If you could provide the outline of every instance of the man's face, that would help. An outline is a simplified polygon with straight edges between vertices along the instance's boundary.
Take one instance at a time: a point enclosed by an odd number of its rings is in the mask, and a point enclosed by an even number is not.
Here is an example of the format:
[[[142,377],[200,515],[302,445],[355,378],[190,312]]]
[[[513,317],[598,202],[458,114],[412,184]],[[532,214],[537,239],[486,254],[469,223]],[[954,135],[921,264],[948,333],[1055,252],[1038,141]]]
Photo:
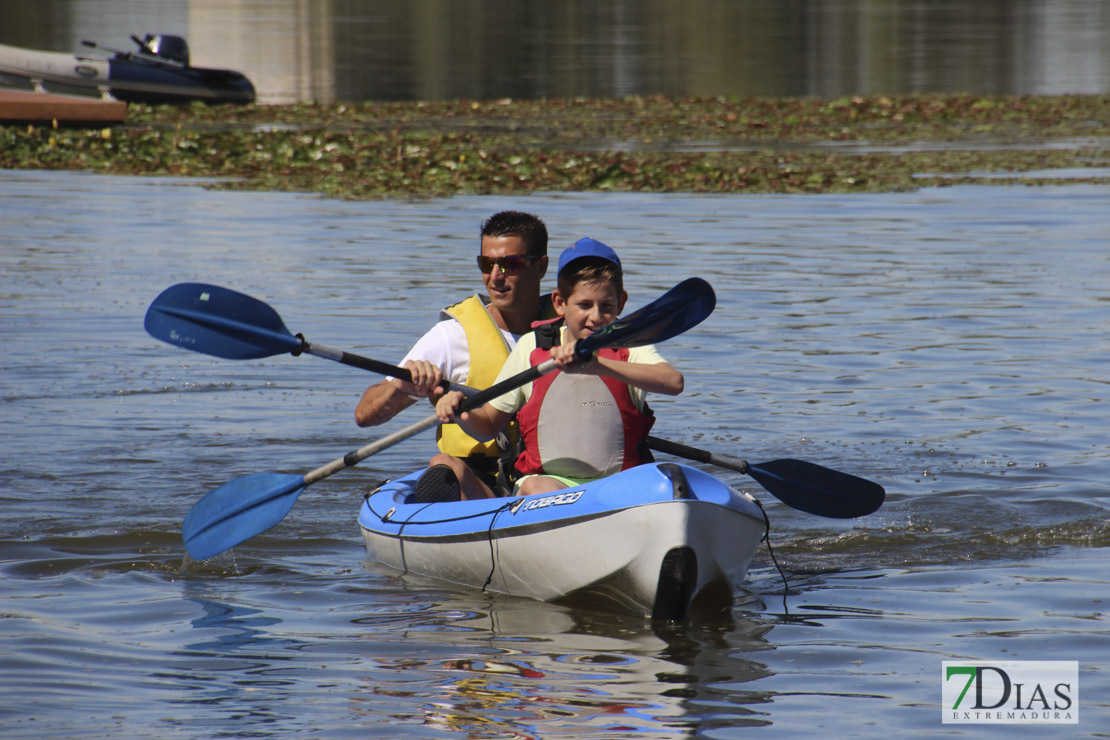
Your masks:
[[[494,264],[488,272],[482,272],[483,282],[492,305],[500,311],[512,311],[527,305],[533,305],[539,298],[541,281],[546,272],[548,261],[547,256],[527,258],[525,245],[519,237],[513,236],[494,237],[490,236],[483,236],[481,242],[481,256],[496,260],[500,258],[526,257],[524,265],[512,266]]]

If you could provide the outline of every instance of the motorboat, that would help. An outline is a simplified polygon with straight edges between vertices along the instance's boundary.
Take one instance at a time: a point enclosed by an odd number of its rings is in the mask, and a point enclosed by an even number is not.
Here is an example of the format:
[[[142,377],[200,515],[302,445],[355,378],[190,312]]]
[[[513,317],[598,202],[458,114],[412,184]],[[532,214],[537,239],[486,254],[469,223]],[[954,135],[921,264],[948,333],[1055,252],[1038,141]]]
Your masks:
[[[56,89],[80,88],[122,101],[152,104],[203,101],[209,103],[252,103],[255,99],[255,88],[246,76],[236,71],[191,66],[187,41],[181,36],[147,34],[144,38],[130,37],[139,47],[133,51],[104,50],[93,42],[85,41],[84,45],[107,52],[110,56],[41,51],[0,44],[0,74],[28,81],[39,92],[52,92]]]

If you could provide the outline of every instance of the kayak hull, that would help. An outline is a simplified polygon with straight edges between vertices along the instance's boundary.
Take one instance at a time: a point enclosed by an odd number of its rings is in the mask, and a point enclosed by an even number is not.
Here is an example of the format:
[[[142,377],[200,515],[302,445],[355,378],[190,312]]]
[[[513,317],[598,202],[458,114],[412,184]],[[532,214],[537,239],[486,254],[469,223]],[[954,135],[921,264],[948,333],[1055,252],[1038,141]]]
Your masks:
[[[661,619],[685,619],[693,609],[728,607],[740,586],[764,532],[764,520],[755,500],[696,468],[669,463],[651,463],[579,487],[529,497],[429,504],[408,503],[419,473],[389,482],[366,497],[358,518],[369,558],[392,568],[474,588],[540,600],[611,609]]]

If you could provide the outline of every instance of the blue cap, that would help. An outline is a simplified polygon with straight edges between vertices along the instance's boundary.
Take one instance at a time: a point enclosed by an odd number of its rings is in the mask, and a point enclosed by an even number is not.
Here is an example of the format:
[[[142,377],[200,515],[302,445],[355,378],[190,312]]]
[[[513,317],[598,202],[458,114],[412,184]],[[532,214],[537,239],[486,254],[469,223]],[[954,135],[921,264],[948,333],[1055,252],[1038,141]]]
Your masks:
[[[579,240],[564,250],[560,257],[558,267],[559,274],[569,263],[580,258],[589,257],[601,258],[613,262],[620,268],[621,264],[616,252],[608,246],[591,238],[586,237]]]

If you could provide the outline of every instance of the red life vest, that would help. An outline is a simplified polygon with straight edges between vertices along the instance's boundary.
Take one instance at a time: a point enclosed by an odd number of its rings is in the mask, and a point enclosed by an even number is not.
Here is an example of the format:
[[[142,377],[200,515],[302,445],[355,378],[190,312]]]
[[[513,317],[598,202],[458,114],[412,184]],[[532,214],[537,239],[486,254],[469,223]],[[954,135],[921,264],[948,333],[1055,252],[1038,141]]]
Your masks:
[[[514,464],[520,474],[549,474],[575,478],[600,478],[649,461],[643,454],[643,446],[655,418],[649,412],[641,411],[634,402],[628,385],[612,378],[564,373],[556,370],[533,381],[530,399],[516,414],[525,448]],[[598,355],[626,362],[630,352],[626,349],[602,349]],[[535,366],[550,358],[550,351],[539,345],[530,355],[530,364]]]

